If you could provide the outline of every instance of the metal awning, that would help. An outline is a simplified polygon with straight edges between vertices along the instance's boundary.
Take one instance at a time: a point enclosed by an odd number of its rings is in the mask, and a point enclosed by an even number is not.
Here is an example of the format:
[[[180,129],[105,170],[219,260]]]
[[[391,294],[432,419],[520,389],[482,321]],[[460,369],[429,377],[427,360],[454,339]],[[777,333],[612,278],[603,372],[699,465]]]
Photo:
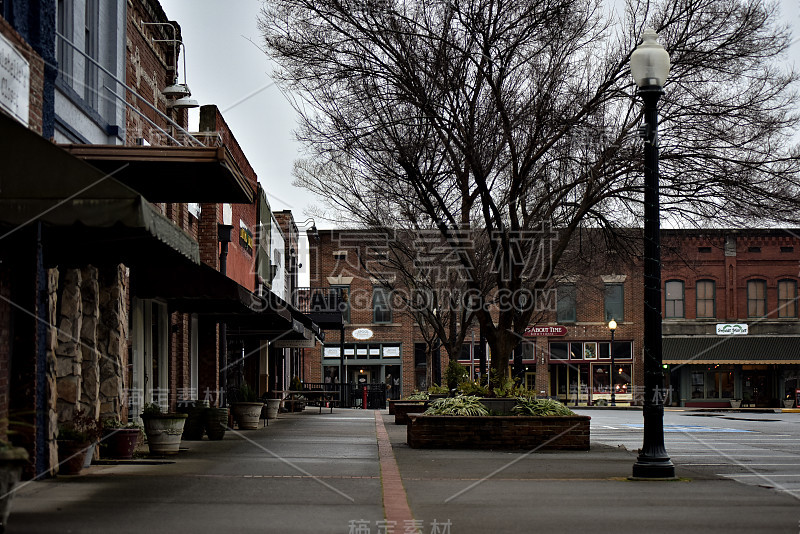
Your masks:
[[[800,364],[800,337],[714,336],[716,337],[664,337],[662,344],[662,359],[664,364],[696,364],[700,365],[721,364]]]
[[[199,263],[199,248],[195,240],[171,221],[137,192],[108,175],[73,156],[0,112],[0,159],[2,166],[0,177],[0,239],[36,222],[44,223],[45,230],[43,239],[47,247],[44,261],[68,263],[73,259],[87,263],[135,263],[146,260],[151,262],[154,255],[168,252],[169,256],[181,256],[193,263]]]
[[[151,202],[242,203],[252,203],[255,196],[256,185],[244,176],[227,147],[137,146],[66,144],[61,146],[69,153],[112,175],[121,182],[135,189]]]

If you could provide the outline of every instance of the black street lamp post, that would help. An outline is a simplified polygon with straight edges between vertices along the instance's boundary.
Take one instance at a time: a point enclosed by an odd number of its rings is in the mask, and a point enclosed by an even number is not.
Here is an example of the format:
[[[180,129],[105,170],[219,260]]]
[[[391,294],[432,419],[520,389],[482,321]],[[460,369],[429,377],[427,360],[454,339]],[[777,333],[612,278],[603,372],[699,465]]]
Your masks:
[[[615,331],[617,327],[616,321],[612,318],[608,324],[608,327],[611,333],[610,356],[611,359],[610,376],[611,396],[610,403],[611,406],[616,406],[615,400],[615,370],[614,351],[614,347]]]
[[[633,469],[633,478],[675,478],[675,469],[664,447],[663,418],[664,413],[663,398],[661,307],[660,226],[659,220],[658,121],[657,102],[663,94],[663,85],[670,68],[669,55],[657,41],[657,34],[651,29],[644,31],[643,42],[631,55],[631,72],[638,87],[637,93],[643,100],[645,125],[641,130],[644,141],[644,350],[644,368],[643,445]]]

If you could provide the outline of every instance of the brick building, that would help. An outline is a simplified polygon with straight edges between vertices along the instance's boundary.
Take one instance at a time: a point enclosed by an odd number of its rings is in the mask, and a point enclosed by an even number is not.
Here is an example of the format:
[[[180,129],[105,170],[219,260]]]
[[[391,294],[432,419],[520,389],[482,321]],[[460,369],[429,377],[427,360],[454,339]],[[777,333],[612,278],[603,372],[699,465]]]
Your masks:
[[[555,279],[559,297],[552,311],[541,314],[520,341],[514,371],[527,387],[543,395],[556,397],[566,402],[591,403],[610,398],[611,348],[608,321],[613,317],[618,323],[614,345],[616,397],[619,402],[634,402],[634,385],[642,383],[642,304],[643,296],[641,270],[637,261],[623,262],[617,253],[582,250],[578,244],[568,266]],[[327,332],[324,346],[306,351],[305,368],[307,381],[318,382],[329,376],[336,382],[342,372],[345,383],[385,383],[401,390],[403,395],[426,387],[426,343],[413,316],[402,308],[403,299],[394,298],[367,272],[359,258],[369,258],[365,239],[358,230],[319,231],[319,240],[310,244],[310,285],[347,293],[344,335],[344,362],[339,361],[341,334],[335,330]],[[467,332],[459,360],[475,376],[480,375],[481,336],[476,323]],[[447,366],[447,353],[438,351],[442,370]]]
[[[774,407],[783,406],[783,399],[794,399],[800,383],[800,324],[797,306],[797,289],[800,272],[800,239],[797,229],[723,229],[710,231],[666,230],[662,232],[663,254],[662,278],[664,285],[663,336],[663,360],[669,367],[674,402],[686,406],[729,407],[732,401],[740,401],[744,406]]]

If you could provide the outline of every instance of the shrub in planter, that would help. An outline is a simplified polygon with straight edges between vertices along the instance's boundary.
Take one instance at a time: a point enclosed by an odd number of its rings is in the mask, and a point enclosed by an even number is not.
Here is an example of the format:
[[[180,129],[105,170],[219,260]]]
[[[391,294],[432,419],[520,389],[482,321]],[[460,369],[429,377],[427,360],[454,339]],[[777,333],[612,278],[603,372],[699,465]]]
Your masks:
[[[422,415],[472,416],[488,416],[489,412],[484,406],[479,397],[473,396],[460,396],[443,398],[432,401],[428,408]]]
[[[4,530],[7,524],[14,492],[14,488],[21,478],[23,468],[29,462],[29,456],[26,450],[21,447],[15,447],[6,442],[0,441],[0,531]]]
[[[523,416],[576,416],[576,414],[560,402],[550,399],[538,399],[533,397],[521,396],[516,398],[516,405],[511,409],[515,414]]]
[[[71,420],[59,425],[57,441],[59,464],[59,473],[63,475],[79,475],[83,468],[90,466],[96,444],[103,432],[101,423],[90,416],[85,414],[80,410],[76,410]]]
[[[264,403],[257,400],[257,393],[247,384],[244,382],[239,390],[239,400],[232,404],[232,411],[240,429],[257,429]]]
[[[445,374],[445,380],[448,389],[452,391],[458,387],[462,382],[467,381],[469,377],[469,373],[466,367],[460,364],[457,360],[453,359],[449,361]]]
[[[170,454],[177,454],[179,450],[182,435],[185,422],[187,418],[187,414],[175,413],[162,413],[160,407],[152,403],[148,403],[144,408],[141,416],[143,421],[149,449],[151,454],[157,455]]]
[[[426,391],[414,391],[414,392],[405,398],[404,400],[428,400],[429,398],[429,393]]]
[[[103,421],[104,436],[100,443],[101,447],[101,454],[105,457],[116,459],[130,459],[132,458],[138,444],[142,428],[139,424],[134,422],[124,423],[115,418],[110,418]]]

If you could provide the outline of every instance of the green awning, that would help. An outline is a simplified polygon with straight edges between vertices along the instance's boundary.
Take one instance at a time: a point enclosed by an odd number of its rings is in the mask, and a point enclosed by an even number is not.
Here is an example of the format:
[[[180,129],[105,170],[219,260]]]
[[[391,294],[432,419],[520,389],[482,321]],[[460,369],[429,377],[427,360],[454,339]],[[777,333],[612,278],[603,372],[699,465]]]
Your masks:
[[[800,364],[800,337],[714,336],[716,337],[675,337],[663,338],[662,347],[662,359],[664,364],[696,364],[700,365],[719,364]]]
[[[40,222],[45,225],[44,237],[49,253],[45,257],[49,262],[80,260],[87,264],[96,261],[135,263],[139,261],[153,261],[154,255],[166,251],[180,254],[194,263],[199,263],[199,248],[195,240],[171,221],[137,192],[116,180],[112,172],[107,174],[78,159],[0,112],[0,166],[0,240],[33,223]]]

